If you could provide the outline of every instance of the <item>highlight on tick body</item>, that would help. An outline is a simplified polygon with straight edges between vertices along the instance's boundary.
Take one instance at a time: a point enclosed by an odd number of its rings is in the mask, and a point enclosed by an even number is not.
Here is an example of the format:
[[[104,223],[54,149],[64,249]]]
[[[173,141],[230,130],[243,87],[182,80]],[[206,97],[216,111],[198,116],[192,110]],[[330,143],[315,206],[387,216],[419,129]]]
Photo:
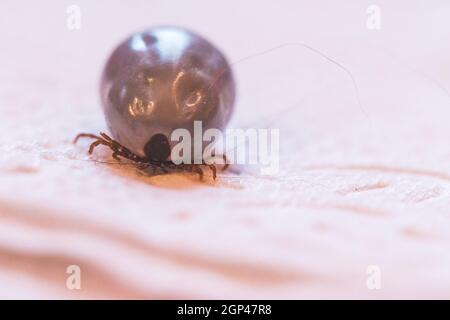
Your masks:
[[[175,129],[171,134],[170,138],[172,142],[176,142],[171,151],[171,160],[176,164],[201,164],[204,162],[208,164],[226,164],[256,165],[260,165],[260,173],[264,175],[273,175],[279,172],[279,142],[280,134],[279,129],[258,129],[254,128],[240,129],[241,128],[234,129],[230,128],[225,130],[225,134],[220,129],[209,128],[203,132],[202,121],[194,121],[193,138],[189,130],[182,128]],[[226,155],[226,157],[215,156],[221,154]]]

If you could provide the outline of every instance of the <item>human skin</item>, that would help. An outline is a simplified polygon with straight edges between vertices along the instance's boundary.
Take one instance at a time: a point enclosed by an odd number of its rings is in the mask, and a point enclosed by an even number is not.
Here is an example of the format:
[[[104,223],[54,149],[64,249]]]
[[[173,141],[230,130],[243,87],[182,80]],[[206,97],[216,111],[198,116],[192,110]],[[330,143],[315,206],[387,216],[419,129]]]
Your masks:
[[[305,2],[266,3],[218,2],[208,15],[204,15],[205,2],[132,3],[125,8],[122,2],[78,1],[82,12],[82,29],[70,31],[65,25],[66,7],[48,0],[38,6],[13,3],[0,10],[3,42],[9,44],[0,51],[0,273],[0,297],[13,298],[448,298],[450,278],[449,236],[450,150],[450,98],[445,88],[450,88],[449,43],[441,40],[448,36],[448,3],[434,0],[432,5],[412,6],[407,2],[378,1],[383,13],[383,24],[379,32],[365,28],[366,7],[356,0],[345,5],[317,2],[313,7]],[[125,162],[118,164],[108,149],[99,147],[92,156],[87,155],[88,142],[74,146],[71,141],[78,132],[99,132],[107,129],[98,93],[98,84],[104,62],[119,40],[149,24],[181,24],[206,35],[229,57],[238,83],[238,99],[230,127],[280,128],[280,173],[263,177],[254,166],[233,167],[213,181],[208,175],[202,183],[195,174],[179,173],[146,176]],[[315,47],[345,66],[356,80],[357,90],[348,74],[317,54],[297,46],[287,46],[262,55],[255,54],[294,41]],[[81,267],[81,290],[68,290],[66,270],[73,265]],[[373,279],[378,272],[381,280],[379,289]],[[249,24],[248,17],[257,8],[258,12]],[[174,7],[190,14],[176,15]]]

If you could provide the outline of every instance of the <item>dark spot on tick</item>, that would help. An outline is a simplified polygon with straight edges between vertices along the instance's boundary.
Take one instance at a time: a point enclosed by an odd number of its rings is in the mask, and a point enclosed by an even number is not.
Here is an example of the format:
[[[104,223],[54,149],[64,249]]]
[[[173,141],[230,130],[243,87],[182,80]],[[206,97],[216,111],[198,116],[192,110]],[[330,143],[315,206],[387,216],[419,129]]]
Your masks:
[[[171,150],[169,142],[167,138],[164,134],[159,133],[152,136],[149,140],[144,147],[144,151],[147,158],[152,160],[163,161],[169,157]]]

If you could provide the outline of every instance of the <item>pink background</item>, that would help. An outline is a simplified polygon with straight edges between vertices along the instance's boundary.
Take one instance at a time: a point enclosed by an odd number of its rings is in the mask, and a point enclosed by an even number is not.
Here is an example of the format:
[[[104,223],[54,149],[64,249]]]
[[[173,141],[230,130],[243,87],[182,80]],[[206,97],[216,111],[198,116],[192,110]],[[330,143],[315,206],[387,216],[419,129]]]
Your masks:
[[[162,1],[2,1],[0,5],[0,89],[0,298],[450,298],[450,93],[450,3],[446,1],[377,1],[382,17],[381,30],[369,30],[366,26],[368,1]],[[281,138],[281,170],[277,176],[265,177],[247,167],[241,173],[227,172],[214,182],[199,183],[195,175],[176,174],[142,177],[132,166],[95,163],[92,159],[112,162],[109,150],[98,149],[92,157],[86,156],[87,142],[74,147],[70,142],[79,131],[98,132],[106,129],[98,97],[98,78],[106,58],[115,45],[133,31],[160,24],[179,24],[201,33],[223,50],[231,62],[288,43],[303,43],[322,51],[348,68],[357,81],[362,107],[357,104],[355,91],[348,74],[311,51],[298,46],[288,46],[234,65],[240,96],[231,126],[279,127]],[[77,264],[81,269],[81,290],[66,289],[66,267]],[[73,3],[81,8],[81,30],[70,30],[66,27],[67,7]],[[381,268],[381,289],[371,291],[366,284],[370,264]]]

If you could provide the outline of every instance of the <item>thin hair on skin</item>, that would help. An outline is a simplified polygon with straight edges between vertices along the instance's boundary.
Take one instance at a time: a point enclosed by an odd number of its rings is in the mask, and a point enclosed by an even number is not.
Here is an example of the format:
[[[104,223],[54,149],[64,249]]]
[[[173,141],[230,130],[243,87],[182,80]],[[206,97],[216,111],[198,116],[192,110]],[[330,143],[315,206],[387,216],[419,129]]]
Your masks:
[[[355,94],[356,102],[360,110],[367,119],[369,119],[369,117],[363,106],[360,98],[358,85],[355,77],[349,69],[335,59],[315,48],[307,44],[298,42],[291,42],[278,45],[274,47],[251,54],[233,62],[230,66],[234,66],[253,59],[270,54],[271,53],[284,48],[303,48],[321,57],[327,62],[336,66],[348,76],[353,86]],[[275,121],[279,120],[282,115],[288,113],[290,110],[298,108],[311,93],[309,93],[294,103],[268,116],[266,116],[262,119],[259,119],[241,127],[243,129],[247,129],[256,126],[260,126],[262,123],[267,122],[265,129],[271,126]],[[226,70],[225,70],[218,74],[218,75],[209,87],[210,89],[219,80]],[[243,144],[238,143],[232,148],[225,151],[225,154],[235,150]]]
[[[249,55],[235,61],[229,65],[234,66],[261,56],[264,56],[268,54],[284,48],[291,47],[299,47],[304,48],[323,58],[330,63],[336,66],[347,74],[351,81],[354,88],[356,101],[361,111],[367,119],[369,117],[363,106],[360,97],[358,85],[356,79],[350,70],[333,58],[319,50],[307,44],[298,42],[293,42],[291,43],[286,43],[278,45],[269,49],[263,50]],[[223,70],[216,78],[208,88],[214,87],[214,85],[223,75],[226,70]]]
[[[314,53],[322,57],[327,61],[333,64],[346,73],[351,80],[353,85],[357,102],[360,109],[366,118],[370,118],[368,114],[365,110],[361,100],[358,84],[355,77],[349,69],[335,59],[307,44],[296,42],[289,42],[247,56],[236,61],[231,64],[232,66],[260,56],[263,56],[280,49],[288,47],[299,46],[305,48]],[[391,51],[384,47],[382,47],[383,52],[391,58],[395,62],[421,78],[431,83],[449,97],[450,97],[450,92],[442,83],[431,77],[424,72],[418,69],[408,65]],[[278,120],[285,114],[294,109],[298,108],[309,95],[305,95],[304,97],[289,106],[284,108],[271,115],[266,116],[264,120],[267,122],[267,127],[268,127]],[[250,128],[261,123],[260,119],[242,127],[245,128]],[[228,152],[236,149],[239,145],[226,151]]]
[[[384,53],[388,56],[397,64],[418,76],[419,77],[433,84],[440,90],[450,98],[450,93],[447,87],[443,83],[436,79],[432,77],[422,70],[414,66],[409,65],[390,49],[379,45],[373,46],[377,49],[381,49],[383,53]]]

